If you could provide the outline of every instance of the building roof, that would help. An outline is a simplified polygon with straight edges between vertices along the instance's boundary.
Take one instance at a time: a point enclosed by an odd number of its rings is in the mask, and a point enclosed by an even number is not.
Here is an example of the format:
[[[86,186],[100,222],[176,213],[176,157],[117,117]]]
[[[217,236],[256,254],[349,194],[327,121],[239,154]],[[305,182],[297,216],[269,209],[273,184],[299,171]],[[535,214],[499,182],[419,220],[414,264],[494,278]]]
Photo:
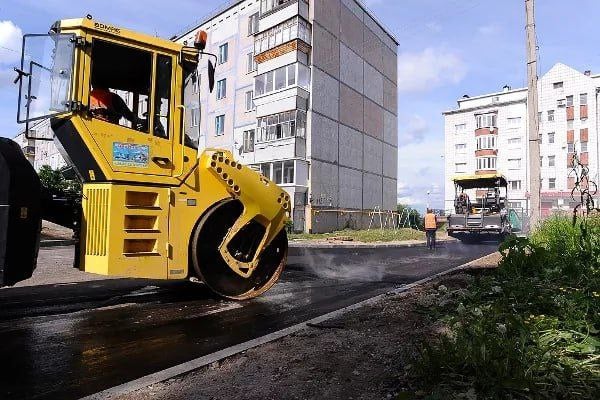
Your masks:
[[[187,26],[181,31],[172,36],[170,40],[178,40],[215,18],[224,13],[244,2],[245,0],[229,0],[207,14],[195,22]],[[358,6],[360,6],[366,14],[370,16],[381,29],[399,46],[399,42],[395,35],[391,33],[389,29],[384,26],[371,10],[364,4],[362,0],[354,0]]]

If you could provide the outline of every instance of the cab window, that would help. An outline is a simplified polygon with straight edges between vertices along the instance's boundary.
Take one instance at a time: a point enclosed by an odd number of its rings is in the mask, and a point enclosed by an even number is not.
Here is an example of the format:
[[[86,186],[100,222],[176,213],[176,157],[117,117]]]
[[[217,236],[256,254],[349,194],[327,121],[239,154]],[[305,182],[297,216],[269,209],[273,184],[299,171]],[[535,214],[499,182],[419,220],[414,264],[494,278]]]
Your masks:
[[[142,132],[149,133],[148,112],[150,106],[149,102],[152,82],[152,53],[131,47],[116,44],[94,38],[92,46],[91,89],[89,101],[90,113],[93,118],[98,119]],[[168,119],[168,106],[166,115]]]
[[[171,92],[172,58],[164,55],[157,55],[156,74],[156,84],[154,104],[155,111],[154,114],[154,136],[165,138],[169,137],[170,102]]]

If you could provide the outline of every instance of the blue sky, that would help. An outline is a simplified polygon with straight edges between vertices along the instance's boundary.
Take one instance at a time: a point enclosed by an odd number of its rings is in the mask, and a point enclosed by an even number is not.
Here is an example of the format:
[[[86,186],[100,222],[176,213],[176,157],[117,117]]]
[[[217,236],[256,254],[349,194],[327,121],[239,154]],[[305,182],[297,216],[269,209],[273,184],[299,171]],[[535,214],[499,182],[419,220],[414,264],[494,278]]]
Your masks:
[[[457,98],[465,94],[475,95],[499,90],[506,84],[519,88],[526,85],[524,13],[524,0],[365,0],[366,4],[400,41],[399,60],[399,195],[400,201],[422,208],[427,201],[427,191],[433,207],[441,207],[443,199],[443,111],[455,107]],[[223,4],[224,0],[148,0],[142,1],[92,0],[5,0],[0,5],[0,136],[14,136],[20,127],[16,124],[16,88],[12,83],[12,67],[18,64],[19,53],[7,49],[19,50],[21,32],[34,33],[45,32],[54,20],[84,16],[89,13],[96,19],[163,37],[169,37]],[[588,69],[600,73],[600,49],[596,46],[600,28],[595,19],[600,15],[600,2],[596,0],[580,0],[568,2],[556,0],[538,0],[536,12],[542,74],[558,61],[582,71]]]

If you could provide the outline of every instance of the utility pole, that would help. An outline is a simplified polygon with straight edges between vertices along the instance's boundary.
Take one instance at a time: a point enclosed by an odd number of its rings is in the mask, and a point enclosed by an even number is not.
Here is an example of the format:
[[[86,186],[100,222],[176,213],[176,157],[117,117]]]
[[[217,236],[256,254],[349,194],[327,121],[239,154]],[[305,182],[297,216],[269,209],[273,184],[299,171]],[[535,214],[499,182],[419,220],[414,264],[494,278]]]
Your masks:
[[[534,0],[525,0],[526,12],[527,53],[528,85],[528,120],[529,142],[530,186],[529,190],[530,196],[530,226],[532,229],[536,227],[540,220],[541,202],[540,198],[541,186],[540,157],[539,128],[538,103],[538,89],[537,85],[538,81],[537,70],[537,49],[535,25],[534,4]]]

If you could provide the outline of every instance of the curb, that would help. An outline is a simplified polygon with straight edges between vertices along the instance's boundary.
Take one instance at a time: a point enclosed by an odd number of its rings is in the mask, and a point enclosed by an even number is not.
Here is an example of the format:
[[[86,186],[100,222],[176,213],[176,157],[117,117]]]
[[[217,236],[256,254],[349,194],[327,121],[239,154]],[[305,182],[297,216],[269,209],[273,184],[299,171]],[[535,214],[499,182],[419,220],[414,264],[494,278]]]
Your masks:
[[[295,242],[291,240],[288,244],[289,248],[300,249],[366,249],[389,248],[402,248],[425,247],[426,243],[425,241],[413,243],[406,243],[398,242],[394,243],[378,242],[371,243],[359,242],[353,243],[355,242],[326,243],[328,242],[320,243],[304,243],[301,241]],[[459,240],[453,238],[451,239],[445,239],[436,241],[439,244],[452,243],[459,242]]]
[[[319,324],[331,319],[368,305],[374,304],[390,296],[398,295],[443,276],[451,274],[462,269],[466,269],[494,253],[491,253],[477,259],[412,283],[362,301],[335,311],[317,317],[312,319],[269,334],[189,361],[142,377],[82,398],[79,400],[104,400],[128,394],[193,371],[229,357],[270,342],[275,341],[305,329],[310,325]]]
[[[40,243],[40,248],[56,247],[69,246],[74,245],[75,241],[71,239],[58,239],[56,240],[41,240]]]

